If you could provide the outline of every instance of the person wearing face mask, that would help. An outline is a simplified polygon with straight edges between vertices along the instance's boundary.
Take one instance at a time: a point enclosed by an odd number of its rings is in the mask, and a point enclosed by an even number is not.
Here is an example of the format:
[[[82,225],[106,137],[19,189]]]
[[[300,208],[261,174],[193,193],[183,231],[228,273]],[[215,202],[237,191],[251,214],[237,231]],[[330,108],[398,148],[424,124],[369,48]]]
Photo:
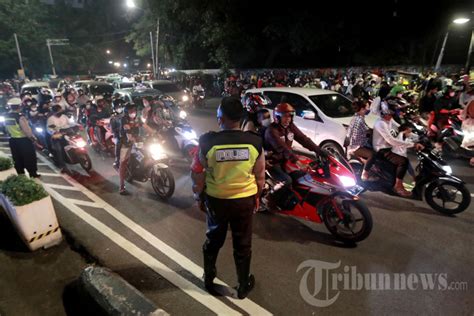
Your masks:
[[[142,101],[144,107],[143,108],[141,114],[141,119],[144,121],[146,121],[147,118],[149,113],[151,110],[151,105],[150,101],[149,101],[145,98],[143,98]]]
[[[124,109],[124,113],[120,120],[120,142],[121,146],[119,166],[119,180],[120,178],[119,193],[121,195],[127,195],[128,193],[125,187],[125,179],[127,167],[131,151],[132,146],[138,136],[139,132],[139,121],[137,118],[137,110],[135,106],[131,104],[127,104]]]
[[[266,129],[265,136],[265,142],[269,147],[273,153],[270,162],[273,166],[268,170],[272,176],[279,181],[288,186],[291,185],[292,181],[291,177],[284,171],[283,164],[287,161],[295,162],[298,160],[292,149],[292,143],[295,140],[305,148],[315,153],[319,157],[326,158],[327,154],[309,138],[292,122],[295,115],[295,109],[289,103],[279,103],[274,111],[274,122]]]
[[[106,100],[102,97],[97,97],[96,105],[97,104],[96,108],[92,110],[89,116],[90,123],[93,129],[94,135],[98,143],[102,150],[106,150],[105,141],[105,134],[106,130],[103,126],[99,124],[99,121],[103,119],[110,118],[111,114],[106,104]]]
[[[451,86],[447,86],[443,96],[436,100],[434,104],[434,122],[437,126],[440,131],[448,124],[449,116],[452,110],[461,108],[457,100],[455,90]]]
[[[221,131],[206,133],[200,137],[198,147],[191,166],[194,197],[199,204],[201,209],[206,212],[207,222],[206,240],[203,246],[204,268],[204,284],[207,291],[211,294],[216,295],[215,285],[213,281],[216,276],[216,263],[219,251],[224,243],[229,224],[232,231],[234,258],[238,279],[237,295],[239,299],[244,299],[254,287],[255,281],[254,276],[250,274],[252,231],[252,220],[254,211],[258,208],[258,201],[265,182],[265,159],[261,138],[250,132],[245,132],[240,129],[240,121],[244,113],[243,107],[238,97],[224,97],[217,111],[218,124]]]
[[[373,181],[378,179],[370,178],[368,172],[373,165],[374,161],[374,153],[372,149],[368,148],[370,128],[367,125],[365,121],[365,116],[370,113],[366,102],[361,100],[357,100],[353,102],[352,107],[355,113],[354,116],[349,125],[346,138],[348,142],[347,150],[348,154],[353,155],[365,161],[365,165],[361,177],[363,181]]]
[[[242,123],[242,131],[249,131],[256,132],[258,124],[257,119],[257,112],[261,109],[267,107],[271,102],[270,100],[261,94],[257,93],[246,94],[243,98],[243,103],[246,111],[245,116]]]
[[[9,136],[9,145],[17,174],[25,174],[25,168],[31,177],[36,178],[40,177],[37,172],[37,168],[36,153],[33,142],[36,140],[25,116],[20,113],[20,103],[10,104],[10,112],[5,115],[5,125],[6,131]]]
[[[269,110],[264,108],[257,111],[257,120],[256,133],[264,139],[266,129],[271,125],[272,121],[271,115]],[[265,148],[265,143],[264,146]]]
[[[78,89],[77,92],[78,92],[77,101],[78,107],[80,108],[85,106],[88,100],[89,102],[90,98],[85,94],[83,89]]]
[[[413,142],[408,139],[403,140],[397,138],[392,134],[392,130],[398,130],[399,125],[395,123],[393,119],[396,109],[396,104],[392,103],[388,103],[389,107],[381,111],[381,117],[375,122],[374,127],[372,141],[374,149],[381,157],[383,157],[394,165],[396,169],[396,180],[393,189],[394,193],[404,197],[410,196],[412,192],[405,190],[403,183],[403,179],[409,167],[409,162],[407,158],[391,151],[392,147],[396,147],[401,148],[401,147],[408,148],[414,147],[418,150],[422,150],[424,148],[421,144]]]
[[[66,101],[61,93],[62,92],[56,92],[56,93],[53,99],[53,103],[56,104],[60,105],[63,111],[67,109],[68,107],[68,105]]]
[[[120,164],[120,153],[121,149],[120,134],[120,122],[123,116],[123,110],[125,105],[122,99],[118,99],[122,102],[115,102],[118,100],[114,100],[113,105],[113,109],[114,111],[110,120],[110,123],[113,135],[114,142],[115,146],[115,160],[113,166],[118,172]]]
[[[26,109],[26,116],[32,125],[36,124],[37,123],[41,120],[43,116],[39,111],[37,102],[32,102],[29,108]]]
[[[46,124],[48,133],[51,137],[51,145],[56,155],[56,162],[62,173],[68,173],[69,171],[66,165],[63,150],[63,148],[65,145],[64,137],[60,131],[71,126],[69,119],[64,113],[63,109],[59,104],[55,104],[52,108],[53,115],[49,117]]]

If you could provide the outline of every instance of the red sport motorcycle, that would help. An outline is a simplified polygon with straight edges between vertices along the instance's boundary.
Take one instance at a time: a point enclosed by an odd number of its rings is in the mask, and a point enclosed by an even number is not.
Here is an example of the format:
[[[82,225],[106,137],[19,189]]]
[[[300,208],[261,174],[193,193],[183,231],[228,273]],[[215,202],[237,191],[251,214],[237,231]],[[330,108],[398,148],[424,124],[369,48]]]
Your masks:
[[[295,164],[289,161],[285,164],[285,171],[292,177],[293,183],[291,188],[272,178],[267,170],[266,175],[266,183],[262,195],[262,210],[272,211],[276,207],[279,213],[300,218],[318,223],[324,223],[328,230],[338,239],[346,243],[352,243],[361,241],[368,237],[371,232],[373,224],[371,215],[366,205],[359,199],[359,195],[364,189],[357,185],[356,177],[349,163],[339,153],[332,153],[326,161],[316,160],[303,156],[298,156],[298,160]]]

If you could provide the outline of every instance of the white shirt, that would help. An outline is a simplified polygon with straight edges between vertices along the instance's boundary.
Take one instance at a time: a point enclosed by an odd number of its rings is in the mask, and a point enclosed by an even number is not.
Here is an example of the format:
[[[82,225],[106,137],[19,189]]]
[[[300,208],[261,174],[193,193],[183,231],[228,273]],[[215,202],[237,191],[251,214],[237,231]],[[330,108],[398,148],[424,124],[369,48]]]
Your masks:
[[[55,115],[50,116],[47,121],[47,127],[49,134],[53,134],[61,129],[67,128],[71,126],[69,119],[66,115],[62,114],[59,118]],[[55,125],[55,127],[50,129],[49,125]]]
[[[401,140],[392,134],[392,130],[396,131],[398,127],[396,123],[392,120],[388,122],[382,118],[378,118],[374,125],[373,138],[372,142],[375,151],[377,152],[382,149],[391,148],[397,146],[402,146],[406,148],[414,147],[414,143],[410,141]]]

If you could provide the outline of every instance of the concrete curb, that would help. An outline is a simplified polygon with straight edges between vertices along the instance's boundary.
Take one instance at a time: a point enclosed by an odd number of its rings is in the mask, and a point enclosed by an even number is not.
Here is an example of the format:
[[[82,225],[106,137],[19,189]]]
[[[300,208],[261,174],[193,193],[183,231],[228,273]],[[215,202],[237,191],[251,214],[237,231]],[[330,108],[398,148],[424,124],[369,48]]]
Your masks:
[[[89,311],[93,310],[94,314],[107,315],[144,315],[163,316],[170,315],[163,310],[158,308],[140,292],[117,274],[105,268],[101,267],[89,266],[83,270],[77,283],[79,298],[83,302],[79,304],[85,307]]]

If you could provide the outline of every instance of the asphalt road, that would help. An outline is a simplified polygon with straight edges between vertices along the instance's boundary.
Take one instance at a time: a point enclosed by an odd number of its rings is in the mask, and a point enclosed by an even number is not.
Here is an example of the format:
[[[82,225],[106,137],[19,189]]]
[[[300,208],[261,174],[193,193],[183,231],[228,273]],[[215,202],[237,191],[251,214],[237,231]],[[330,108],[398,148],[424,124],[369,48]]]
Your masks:
[[[75,166],[73,178],[58,176],[48,160],[41,158],[40,171],[50,175],[41,177],[53,197],[61,225],[101,263],[116,271],[164,310],[172,314],[257,314],[297,315],[328,314],[472,314],[474,310],[474,275],[472,271],[474,264],[473,230],[474,224],[474,203],[467,211],[454,217],[443,216],[431,209],[426,203],[375,193],[366,193],[362,196],[373,216],[374,228],[368,239],[351,248],[335,242],[324,226],[276,214],[256,214],[254,218],[253,254],[252,269],[257,281],[256,287],[247,300],[235,300],[231,288],[237,284],[232,254],[230,235],[218,258],[218,276],[222,283],[221,290],[225,295],[213,297],[203,292],[201,248],[205,232],[205,216],[195,206],[192,197],[188,164],[181,158],[173,159],[171,168],[176,180],[176,192],[166,204],[157,199],[149,183],[128,185],[131,196],[118,195],[118,176],[112,167],[113,160],[90,151],[95,172],[88,175]],[[215,116],[216,100],[210,100],[208,108],[190,113],[189,121],[199,134],[217,128]],[[471,192],[474,192],[474,172],[465,161],[451,161],[454,173],[466,181]]]

